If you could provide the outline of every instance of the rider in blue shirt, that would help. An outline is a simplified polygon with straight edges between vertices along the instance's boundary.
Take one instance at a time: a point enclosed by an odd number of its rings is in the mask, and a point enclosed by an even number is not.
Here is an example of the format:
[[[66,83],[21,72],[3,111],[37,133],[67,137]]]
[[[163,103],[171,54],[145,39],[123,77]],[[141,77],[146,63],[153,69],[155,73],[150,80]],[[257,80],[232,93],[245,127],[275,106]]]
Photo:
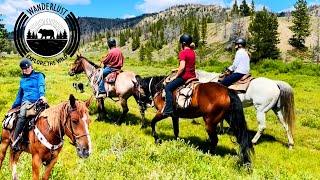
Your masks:
[[[20,111],[14,132],[14,137],[13,150],[18,150],[18,146],[16,141],[19,135],[22,131],[25,125],[26,121],[26,110],[28,106],[40,99],[44,102],[46,102],[45,93],[45,75],[39,72],[35,72],[32,67],[32,64],[30,60],[26,58],[23,58],[20,63],[20,67],[22,71],[22,75],[21,77],[19,90],[15,101],[12,106],[12,108],[16,108],[20,106]]]

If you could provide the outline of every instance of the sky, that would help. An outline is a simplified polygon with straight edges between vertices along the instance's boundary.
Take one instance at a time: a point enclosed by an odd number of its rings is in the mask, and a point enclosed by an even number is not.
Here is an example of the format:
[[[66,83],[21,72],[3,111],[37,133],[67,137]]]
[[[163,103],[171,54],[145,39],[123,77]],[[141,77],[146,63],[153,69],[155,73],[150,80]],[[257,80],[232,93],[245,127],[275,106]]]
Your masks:
[[[16,20],[19,14],[24,10],[30,7],[35,4],[46,2],[51,2],[61,4],[70,11],[71,11],[77,16],[97,17],[112,18],[127,18],[131,17],[138,16],[144,13],[148,13],[157,12],[165,9],[171,6],[179,4],[193,3],[200,4],[214,4],[219,5],[225,7],[231,7],[235,0],[0,0],[0,17],[3,21],[2,22],[9,31],[12,31]],[[268,9],[274,12],[279,12],[284,10],[293,9],[293,5],[295,4],[296,0],[254,0],[255,6],[258,10],[265,6]],[[308,5],[315,4],[319,4],[320,0],[307,0]],[[243,0],[237,0],[239,5]],[[252,0],[246,0],[250,5]]]

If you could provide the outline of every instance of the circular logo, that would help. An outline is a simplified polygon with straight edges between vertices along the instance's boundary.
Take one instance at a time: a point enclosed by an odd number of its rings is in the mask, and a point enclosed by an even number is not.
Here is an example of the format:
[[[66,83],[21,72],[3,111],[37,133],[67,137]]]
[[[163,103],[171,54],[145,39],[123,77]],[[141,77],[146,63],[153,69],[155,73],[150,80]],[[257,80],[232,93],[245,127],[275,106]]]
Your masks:
[[[80,28],[77,19],[74,14],[60,5],[52,3],[41,3],[31,7],[24,12],[21,13],[16,22],[14,30],[14,39],[16,47],[20,55],[28,58],[38,64],[47,65],[53,65],[67,59],[67,56],[73,56],[78,48],[80,40]]]

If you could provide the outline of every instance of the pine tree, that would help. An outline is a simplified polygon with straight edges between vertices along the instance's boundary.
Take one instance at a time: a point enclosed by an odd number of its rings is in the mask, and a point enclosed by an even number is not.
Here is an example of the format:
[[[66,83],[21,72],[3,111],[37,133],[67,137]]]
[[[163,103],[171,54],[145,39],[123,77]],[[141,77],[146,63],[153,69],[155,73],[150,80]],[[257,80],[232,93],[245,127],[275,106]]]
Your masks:
[[[62,39],[67,39],[68,38],[67,35],[66,31],[64,30],[63,34]],[[96,33],[95,36],[96,38]]]
[[[36,39],[35,33],[33,31],[32,34],[31,39]]]
[[[200,39],[199,30],[199,28],[197,24],[199,23],[196,23],[193,30],[193,36],[192,34],[193,40],[194,44],[195,42],[196,47],[198,47]]]
[[[239,9],[237,4],[237,0],[235,0],[231,11],[231,15],[238,15],[239,13]]]
[[[203,17],[201,23],[201,36],[202,42],[206,42],[207,30],[207,18],[205,17]]]
[[[27,39],[31,39],[31,32],[29,28],[27,35]]]
[[[255,7],[254,0],[252,0],[251,5],[251,14],[252,16],[255,12]]]
[[[139,59],[140,61],[144,61],[145,59],[145,49],[143,45],[140,47],[139,54]]]
[[[305,43],[305,38],[309,36],[310,34],[310,17],[308,14],[308,9],[306,0],[297,0],[296,4],[294,5],[295,9],[292,13],[293,20],[292,21],[294,25],[290,27],[290,30],[294,33],[292,37],[289,40],[289,44],[296,48],[300,50],[306,50]]]
[[[277,29],[278,29],[278,23],[277,18],[275,14],[269,13],[265,8],[261,11],[256,13],[252,19],[249,26],[250,37],[249,38],[249,43],[252,51],[252,60],[255,62],[267,58],[275,59],[279,57],[280,53],[279,49],[277,47],[278,42],[279,44],[279,40],[278,36],[279,36]]]
[[[243,0],[241,5],[240,6],[240,14],[245,17],[245,16],[249,16],[250,14],[250,8],[246,2],[246,0]]]
[[[4,24],[1,24],[1,21],[0,22],[0,53],[3,52],[11,53],[9,52],[13,49],[12,48],[8,39],[8,35],[7,31],[4,26]],[[1,16],[0,15],[0,21],[1,20]]]
[[[125,46],[126,42],[124,35],[121,31],[120,34],[120,39],[119,37],[120,41],[119,39],[120,43],[119,41],[120,48],[121,47]]]

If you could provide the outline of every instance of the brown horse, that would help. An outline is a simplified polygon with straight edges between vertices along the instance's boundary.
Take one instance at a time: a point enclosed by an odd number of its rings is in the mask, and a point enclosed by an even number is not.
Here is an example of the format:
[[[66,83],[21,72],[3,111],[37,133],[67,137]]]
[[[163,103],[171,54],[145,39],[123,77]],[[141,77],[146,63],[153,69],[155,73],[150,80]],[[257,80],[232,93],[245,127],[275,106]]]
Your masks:
[[[136,76],[133,72],[127,71],[126,72],[122,72],[118,75],[113,88],[105,88],[110,89],[109,98],[118,97],[122,107],[122,112],[121,116],[117,119],[116,124],[120,125],[125,117],[129,110],[127,103],[127,99],[133,95],[137,102],[138,97],[134,94],[136,87],[137,81],[135,77]],[[73,64],[72,68],[70,69],[69,74],[71,76],[85,72],[93,89],[93,82],[98,75],[100,67],[86,58],[78,54],[77,58]],[[98,98],[98,120],[103,120],[106,113],[104,105],[104,98]],[[139,104],[140,111],[142,118],[142,128],[146,127],[145,118],[145,111],[147,107]],[[105,83],[105,87],[109,87],[107,83]]]
[[[250,156],[253,151],[253,147],[251,142],[249,136],[241,102],[239,98],[235,92],[217,83],[201,83],[194,88],[192,95],[191,105],[186,109],[175,109],[172,119],[173,123],[174,133],[177,139],[179,132],[179,125],[178,123],[179,117],[184,118],[192,118],[203,117],[208,135],[211,142],[211,150],[213,152],[218,142],[218,140],[216,129],[219,122],[225,118],[229,124],[233,132],[237,139],[237,141],[240,146],[240,159],[245,164],[250,164],[251,162]],[[155,128],[157,122],[165,118],[161,112],[165,104],[164,98],[162,96],[163,83],[164,77],[150,77],[142,79],[140,77],[136,77],[138,81],[139,87],[137,92],[139,95],[141,103],[148,103],[151,97],[157,110],[157,112],[151,123],[152,133],[156,143],[161,142],[156,132]]]
[[[29,143],[22,145],[22,149],[19,151],[10,151],[10,166],[12,169],[12,175],[13,179],[18,179],[16,167],[20,154],[24,151],[32,154],[32,171],[33,179],[39,179],[41,164],[44,164],[46,168],[42,179],[48,179],[55,164],[57,162],[58,156],[62,148],[64,139],[64,134],[68,136],[72,142],[72,144],[76,147],[78,156],[82,158],[87,158],[91,152],[91,142],[88,129],[89,119],[88,107],[90,103],[91,99],[86,102],[77,101],[73,95],[70,95],[69,101],[63,102],[54,107],[51,107],[42,112],[38,119],[37,119],[34,127],[26,133]],[[11,142],[11,131],[3,128],[2,132],[2,136],[0,158],[0,168],[5,157],[6,151]]]

